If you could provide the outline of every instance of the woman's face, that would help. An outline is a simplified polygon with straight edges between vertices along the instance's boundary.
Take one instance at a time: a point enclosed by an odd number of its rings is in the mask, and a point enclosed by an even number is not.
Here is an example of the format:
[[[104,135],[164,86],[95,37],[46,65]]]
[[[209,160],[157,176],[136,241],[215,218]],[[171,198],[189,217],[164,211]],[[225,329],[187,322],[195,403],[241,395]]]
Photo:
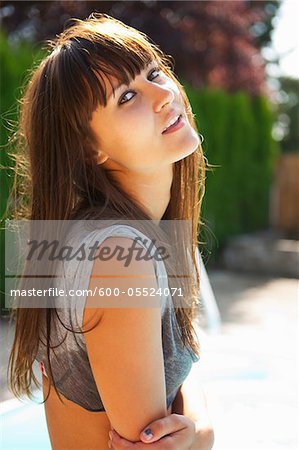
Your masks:
[[[153,62],[132,81],[129,86],[123,85],[117,87],[117,82],[115,78],[110,79],[116,91],[114,96],[109,82],[105,79],[108,101],[106,107],[100,106],[92,115],[91,126],[97,138],[99,145],[99,158],[98,162],[111,169],[122,169],[137,172],[152,171],[165,165],[169,165],[187,156],[195,151],[199,143],[198,136],[189,123],[187,117],[179,90],[174,81],[157,68],[157,64]],[[163,133],[164,129],[170,125],[181,114],[179,126],[171,132]]]

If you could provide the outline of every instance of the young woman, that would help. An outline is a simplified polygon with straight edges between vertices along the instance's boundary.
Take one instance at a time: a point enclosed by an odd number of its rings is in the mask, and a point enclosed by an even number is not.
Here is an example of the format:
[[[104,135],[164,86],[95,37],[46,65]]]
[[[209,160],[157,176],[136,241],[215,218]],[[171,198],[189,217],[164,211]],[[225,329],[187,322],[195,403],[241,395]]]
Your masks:
[[[204,190],[205,163],[190,105],[184,90],[172,72],[170,60],[140,32],[106,15],[93,15],[84,21],[77,20],[55,40],[51,52],[35,71],[29,83],[22,103],[19,138],[29,164],[30,199],[27,217],[33,221],[72,220],[75,224],[69,241],[75,249],[83,243],[96,245],[96,257],[108,247],[114,256],[116,248],[128,252],[138,237],[138,249],[149,250],[146,231],[142,224],[158,223],[153,232],[163,240],[163,223],[187,220],[191,225],[191,245],[184,231],[173,245],[178,246],[180,260],[186,269],[191,268],[196,275],[185,286],[190,308],[173,303],[178,297],[165,294],[164,286],[172,286],[170,264],[165,260],[133,258],[127,266],[116,256],[64,262],[63,269],[74,276],[64,280],[67,293],[74,286],[84,286],[94,290],[100,283],[105,292],[134,292],[133,298],[124,295],[125,306],[118,307],[118,296],[81,297],[76,315],[67,298],[63,308],[17,308],[15,337],[10,359],[10,386],[16,396],[29,395],[32,381],[37,382],[33,372],[34,360],[41,364],[47,423],[53,449],[112,449],[132,448],[138,450],[186,449],[207,450],[213,446],[213,435],[203,395],[194,379],[192,363],[198,360],[199,350],[192,324],[198,293],[198,275],[196,255],[200,208]],[[143,308],[138,303],[138,289],[153,290],[158,303],[154,307],[144,295]],[[109,224],[103,228],[91,225],[99,219],[110,220]],[[73,326],[75,316],[79,330]],[[133,225],[124,221],[135,221]]]

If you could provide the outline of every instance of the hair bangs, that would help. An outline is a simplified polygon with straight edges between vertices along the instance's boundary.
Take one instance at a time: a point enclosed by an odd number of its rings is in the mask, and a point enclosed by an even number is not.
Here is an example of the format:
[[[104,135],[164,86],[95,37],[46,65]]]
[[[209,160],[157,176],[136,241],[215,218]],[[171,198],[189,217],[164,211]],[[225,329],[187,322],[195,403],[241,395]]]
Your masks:
[[[112,89],[113,95],[115,95],[115,90],[119,84],[129,84],[138,75],[154,60],[159,58],[158,57],[153,50],[149,51],[149,48],[136,47],[136,43],[132,48],[126,44],[122,47],[112,47],[107,49],[107,47],[99,46],[96,53],[91,56],[92,69],[98,80],[98,89],[91,91],[95,94],[94,102],[96,106],[100,105],[106,108],[108,99],[106,85],[104,81],[104,77],[108,81]],[[116,81],[112,80],[113,77]]]
[[[117,36],[104,36],[94,32],[92,37],[71,36],[65,41],[60,42],[60,51],[68,55],[68,61],[71,65],[76,66],[76,71],[69,71],[70,77],[75,72],[77,81],[80,86],[79,90],[83,94],[84,90],[89,99],[92,111],[99,105],[107,107],[107,91],[104,79],[105,77],[111,86],[114,96],[117,84],[129,84],[143,70],[144,70],[151,61],[156,60],[161,63],[158,52],[154,49],[150,43],[142,39],[134,39],[130,36],[122,36],[121,39]],[[112,78],[116,79],[116,86],[112,83]],[[83,93],[81,89],[84,85]]]

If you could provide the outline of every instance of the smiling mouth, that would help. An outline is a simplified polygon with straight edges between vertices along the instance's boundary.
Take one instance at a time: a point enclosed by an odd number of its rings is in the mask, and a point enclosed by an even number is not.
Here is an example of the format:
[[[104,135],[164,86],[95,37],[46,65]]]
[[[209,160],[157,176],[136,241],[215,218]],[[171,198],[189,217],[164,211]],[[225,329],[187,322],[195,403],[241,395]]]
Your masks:
[[[178,129],[183,128],[181,127],[185,124],[182,116],[181,113],[178,117],[178,119],[171,125],[165,129],[162,133],[163,134],[167,134],[177,130]]]

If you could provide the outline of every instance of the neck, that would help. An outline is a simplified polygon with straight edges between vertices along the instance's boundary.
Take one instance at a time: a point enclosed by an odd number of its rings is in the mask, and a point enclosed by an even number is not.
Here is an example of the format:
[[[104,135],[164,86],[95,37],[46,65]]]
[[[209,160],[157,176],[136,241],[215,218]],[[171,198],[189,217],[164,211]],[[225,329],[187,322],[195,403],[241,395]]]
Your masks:
[[[132,172],[125,170],[118,171],[113,171],[113,176],[124,190],[141,204],[152,219],[160,221],[165,212],[169,203],[171,194],[171,187],[173,179],[173,165],[168,165],[145,173]]]

